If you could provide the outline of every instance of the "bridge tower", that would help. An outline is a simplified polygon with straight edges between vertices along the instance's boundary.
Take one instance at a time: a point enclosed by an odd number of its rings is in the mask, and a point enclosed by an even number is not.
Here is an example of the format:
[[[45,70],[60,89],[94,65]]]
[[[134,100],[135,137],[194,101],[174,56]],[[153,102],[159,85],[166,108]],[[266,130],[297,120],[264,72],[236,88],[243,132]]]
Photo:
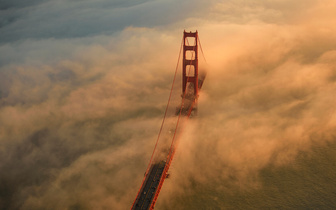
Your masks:
[[[183,46],[183,71],[182,75],[183,79],[182,90],[184,94],[187,88],[187,84],[193,86],[193,94],[197,99],[198,93],[198,32],[188,32],[184,31]],[[191,44],[187,41],[188,36],[194,38],[194,41],[193,45],[189,45]]]
[[[198,32],[188,32],[184,31],[183,36],[183,51],[182,74],[182,97],[184,102],[182,106],[182,114],[190,116],[192,111],[197,112],[197,105],[198,93],[200,86],[199,82],[198,61]],[[191,38],[189,43],[188,38]]]

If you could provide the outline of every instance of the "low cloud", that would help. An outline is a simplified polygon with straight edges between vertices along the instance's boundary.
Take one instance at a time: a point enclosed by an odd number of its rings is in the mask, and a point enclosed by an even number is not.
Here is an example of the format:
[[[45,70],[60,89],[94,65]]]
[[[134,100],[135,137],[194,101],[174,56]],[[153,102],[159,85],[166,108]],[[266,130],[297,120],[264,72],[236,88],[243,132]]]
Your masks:
[[[293,3],[288,1],[272,2],[266,1],[196,3],[189,12],[183,13],[191,2],[183,3],[179,11],[171,10],[161,13],[162,8],[176,8],[176,2],[171,4],[165,1],[145,1],[138,3],[111,2],[99,1],[93,7],[92,2],[64,1],[9,4],[1,8],[5,12],[1,22],[0,51],[0,157],[0,209],[126,209],[130,207],[138,189],[153,149],[169,93],[183,28],[198,29],[208,64],[206,68],[208,73],[199,102],[199,114],[197,118],[189,120],[179,141],[176,155],[170,170],[172,177],[165,182],[157,204],[158,209],[167,209],[178,195],[192,193],[189,187],[196,183],[216,183],[216,189],[229,189],[234,186],[244,190],[263,188],[258,178],[260,170],[270,165],[275,167],[291,165],[300,151],[309,151],[312,144],[322,144],[334,140],[336,119],[333,109],[335,88],[336,32],[329,26],[334,24],[334,3],[315,1]]]
[[[48,55],[58,53],[59,44],[63,45],[66,55],[57,55],[57,59],[48,59],[44,60],[13,58],[17,60],[1,67],[3,83],[0,114],[1,128],[1,171],[5,171],[1,176],[1,206],[5,209],[50,209],[79,208],[98,209],[114,206],[118,209],[127,208],[134,195],[130,189],[135,189],[142,176],[137,170],[144,170],[151,152],[153,140],[158,130],[170,84],[171,76],[168,66],[160,64],[177,59],[173,54],[157,54],[156,50],[151,48],[152,44],[162,48],[171,49],[170,42],[175,42],[175,38],[168,35],[162,37],[157,30],[128,28],[118,37],[110,39],[103,37],[95,37],[96,43],[92,44],[86,41],[79,41],[72,52],[63,41],[54,40],[29,43],[32,59],[36,56],[34,49],[48,45],[55,50]],[[106,195],[93,203],[87,196],[94,194],[98,197]],[[11,47],[17,50],[27,47],[25,41],[21,46]],[[81,180],[83,186],[77,184],[74,180]],[[107,179],[111,184],[106,184]],[[51,198],[56,198],[53,203]]]
[[[292,166],[299,152],[309,152],[313,145],[324,145],[328,142],[334,142],[336,134],[334,130],[336,117],[333,105],[335,101],[334,93],[336,89],[335,78],[335,55],[336,40],[332,38],[335,31],[325,26],[334,21],[324,17],[324,12],[329,12],[320,4],[309,11],[315,14],[316,23],[296,22],[292,24],[280,25],[265,23],[245,25],[227,23],[223,25],[214,24],[201,30],[213,32],[202,36],[203,42],[211,46],[208,53],[208,59],[211,64],[200,98],[198,119],[190,121],[181,139],[171,171],[172,177],[162,190],[159,208],[166,209],[170,204],[169,200],[173,200],[186,193],[192,194],[191,190],[196,184],[212,185],[216,182],[214,190],[223,190],[228,194],[233,189],[244,191],[252,189],[262,189],[262,184],[259,179],[259,172],[266,167]]]

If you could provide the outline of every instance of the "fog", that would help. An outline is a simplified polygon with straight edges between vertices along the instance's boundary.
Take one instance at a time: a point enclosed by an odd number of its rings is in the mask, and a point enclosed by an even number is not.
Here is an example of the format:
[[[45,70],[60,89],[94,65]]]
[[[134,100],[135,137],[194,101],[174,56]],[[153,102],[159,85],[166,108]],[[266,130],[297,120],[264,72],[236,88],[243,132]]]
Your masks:
[[[200,58],[200,68],[205,68],[208,73],[199,100],[199,116],[188,121],[179,140],[176,154],[170,170],[171,178],[164,183],[157,205],[157,209],[169,209],[170,202],[181,195],[190,193],[190,185],[216,182],[217,189],[228,189],[234,185],[243,191],[264,188],[259,178],[260,171],[267,166],[282,167],[295,165],[297,154],[302,151],[309,153],[313,144],[323,145],[335,141],[335,131],[336,117],[334,111],[336,83],[335,63],[336,59],[336,32],[334,28],[336,4],[332,1],[229,1],[186,2],[170,1],[62,1],[3,1],[1,5],[0,50],[0,169],[0,209],[129,209],[139,188],[159,131],[176,65],[183,30],[198,30],[207,63]]]

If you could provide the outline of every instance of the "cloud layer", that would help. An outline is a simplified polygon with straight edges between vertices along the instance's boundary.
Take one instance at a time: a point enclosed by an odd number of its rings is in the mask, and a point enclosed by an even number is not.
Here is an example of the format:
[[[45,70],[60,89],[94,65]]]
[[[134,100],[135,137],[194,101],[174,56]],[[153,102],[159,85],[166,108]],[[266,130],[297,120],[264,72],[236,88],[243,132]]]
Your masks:
[[[230,1],[220,2],[136,1],[99,1],[21,1],[4,1],[1,7],[0,49],[0,146],[0,209],[129,209],[137,191],[152,151],[168,96],[183,29],[191,30],[198,29],[208,63],[208,74],[199,103],[199,117],[189,121],[179,141],[178,149],[171,170],[172,178],[165,183],[157,204],[158,209],[169,209],[171,200],[177,199],[178,195],[189,193],[188,188],[195,183],[216,183],[221,190],[239,186],[243,190],[263,188],[258,176],[261,170],[270,165],[277,167],[292,164],[300,151],[309,151],[312,144],[322,144],[334,141],[336,117],[333,110],[336,75],[335,71],[336,49],[335,31],[331,26],[335,24],[335,4],[331,1]]]

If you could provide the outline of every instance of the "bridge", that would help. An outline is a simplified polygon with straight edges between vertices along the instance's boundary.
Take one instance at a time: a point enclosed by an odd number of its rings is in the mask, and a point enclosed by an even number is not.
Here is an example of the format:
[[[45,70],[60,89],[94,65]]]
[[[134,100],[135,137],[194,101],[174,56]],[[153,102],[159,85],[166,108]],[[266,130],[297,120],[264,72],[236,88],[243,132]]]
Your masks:
[[[176,149],[178,137],[186,120],[190,117],[196,116],[197,112],[197,102],[200,90],[203,84],[205,77],[205,72],[199,72],[198,63],[198,46],[200,46],[201,52],[203,52],[201,46],[198,35],[198,32],[188,32],[184,31],[177,65],[168,101],[163,120],[155,146],[149,163],[139,190],[131,208],[131,210],[142,210],[153,209],[165,179],[169,177],[168,171],[174,156]],[[181,51],[183,52],[182,65],[182,94],[176,92],[177,75],[179,63],[181,55]],[[172,105],[176,96],[181,97],[177,105]],[[192,45],[189,44],[189,39],[194,41]]]

